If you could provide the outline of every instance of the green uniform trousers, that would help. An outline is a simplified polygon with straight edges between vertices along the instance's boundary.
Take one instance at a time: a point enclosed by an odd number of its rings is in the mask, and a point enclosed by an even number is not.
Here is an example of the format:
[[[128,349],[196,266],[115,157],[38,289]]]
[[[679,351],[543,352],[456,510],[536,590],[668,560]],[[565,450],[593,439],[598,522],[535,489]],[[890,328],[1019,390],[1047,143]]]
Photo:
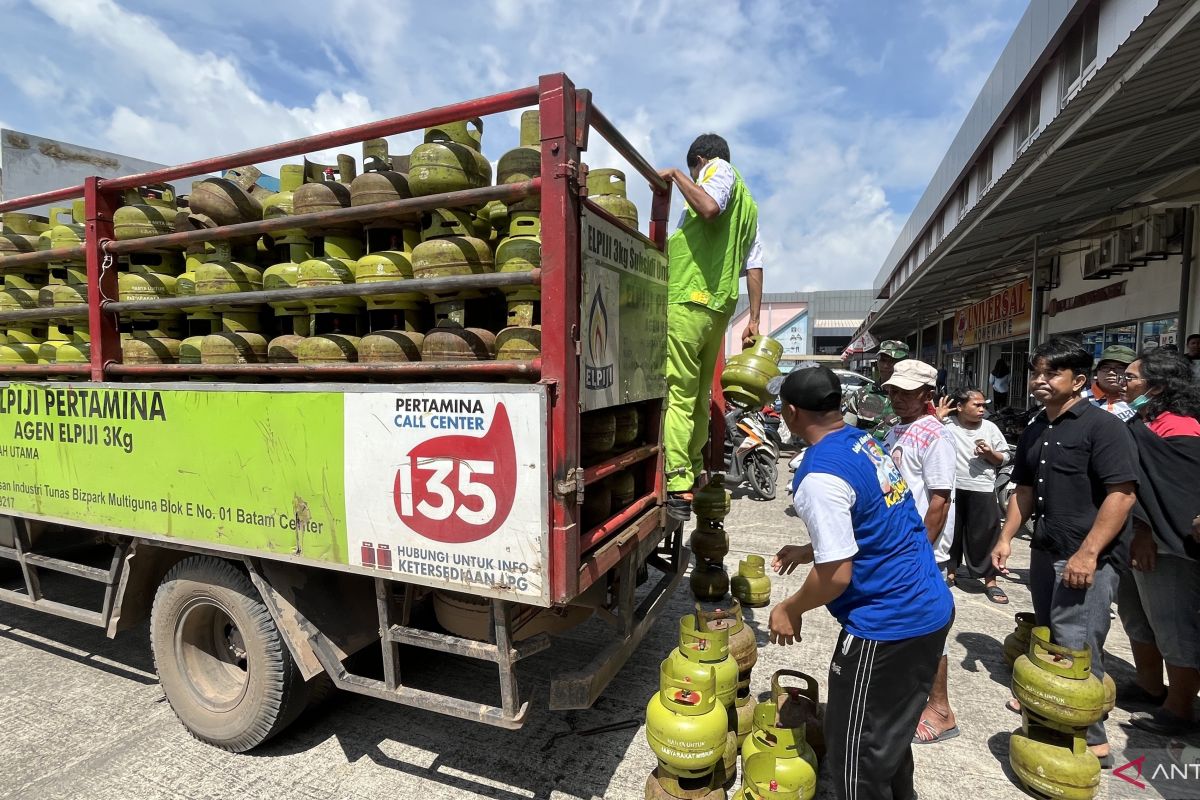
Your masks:
[[[664,426],[665,463],[668,492],[690,491],[703,468],[702,450],[709,437],[711,390],[717,358],[722,349],[729,316],[697,304],[679,303],[668,305],[667,336],[667,371],[668,401]]]

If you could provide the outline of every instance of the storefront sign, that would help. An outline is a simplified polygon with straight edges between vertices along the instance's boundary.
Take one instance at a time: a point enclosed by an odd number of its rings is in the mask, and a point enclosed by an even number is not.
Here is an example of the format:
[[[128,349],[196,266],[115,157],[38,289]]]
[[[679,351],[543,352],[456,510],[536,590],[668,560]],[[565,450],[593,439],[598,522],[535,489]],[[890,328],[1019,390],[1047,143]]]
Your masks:
[[[1047,312],[1048,316],[1054,316],[1058,313],[1090,305],[1123,296],[1126,291],[1127,281],[1123,280],[1116,283],[1071,297],[1060,300],[1050,299],[1047,305]]]
[[[1031,286],[1029,281],[1025,280],[956,313],[954,342],[960,348],[1022,335],[1029,332],[1031,319],[1030,310]]]

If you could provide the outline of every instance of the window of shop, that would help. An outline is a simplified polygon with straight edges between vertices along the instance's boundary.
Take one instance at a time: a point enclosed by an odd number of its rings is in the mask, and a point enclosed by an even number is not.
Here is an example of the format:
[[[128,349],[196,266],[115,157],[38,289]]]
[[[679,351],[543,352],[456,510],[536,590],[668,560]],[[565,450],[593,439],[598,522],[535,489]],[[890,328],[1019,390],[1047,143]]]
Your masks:
[[[1030,89],[1020,103],[1012,116],[1015,134],[1014,151],[1014,156],[1019,156],[1021,152],[1037,132],[1040,125],[1040,105],[1041,101],[1040,84],[1035,83]]]
[[[1177,347],[1178,321],[1176,317],[1163,317],[1136,321],[1117,323],[1083,331],[1077,331],[1066,335],[1080,340],[1095,359],[1099,357],[1104,348],[1115,345],[1126,346],[1140,353],[1149,348],[1160,346],[1168,346]]]

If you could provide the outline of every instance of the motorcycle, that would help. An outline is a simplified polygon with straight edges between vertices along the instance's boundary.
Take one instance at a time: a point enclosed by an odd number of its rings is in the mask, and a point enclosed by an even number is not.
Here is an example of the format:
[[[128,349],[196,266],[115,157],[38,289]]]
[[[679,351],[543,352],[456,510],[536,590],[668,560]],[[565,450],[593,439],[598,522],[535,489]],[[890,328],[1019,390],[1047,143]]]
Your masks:
[[[772,500],[776,495],[778,468],[779,447],[768,432],[764,413],[760,410],[751,410],[734,406],[725,415],[726,430],[725,447],[726,477],[735,485],[746,482],[755,496],[763,500]]]
[[[1016,485],[1012,480],[1017,445],[1010,443],[1008,447],[1006,462],[997,471],[994,487],[994,495],[999,506],[1002,524],[1006,517],[1009,501],[1016,489]],[[1034,520],[1031,518],[1026,520],[1019,535],[1032,536],[1034,529]]]

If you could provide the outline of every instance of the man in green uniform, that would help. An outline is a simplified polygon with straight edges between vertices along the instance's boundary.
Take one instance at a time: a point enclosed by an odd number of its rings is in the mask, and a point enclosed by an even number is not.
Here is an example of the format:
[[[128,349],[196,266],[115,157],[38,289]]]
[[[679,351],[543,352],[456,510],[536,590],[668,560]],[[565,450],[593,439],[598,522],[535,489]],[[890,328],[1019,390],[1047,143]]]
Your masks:
[[[848,403],[848,411],[855,416],[853,421],[847,419],[848,423],[853,422],[857,428],[869,431],[874,436],[882,441],[888,432],[899,420],[892,407],[890,399],[882,389],[882,385],[892,377],[896,363],[910,357],[909,347],[903,342],[896,340],[885,340],[880,344],[878,362],[878,383],[873,385],[860,396]],[[866,397],[871,397],[871,403],[865,404],[861,401]]]
[[[710,391],[726,328],[738,297],[740,276],[746,275],[750,314],[742,339],[745,346],[758,332],[762,287],[762,261],[757,206],[739,173],[730,163],[728,143],[716,134],[700,135],[686,153],[690,176],[675,168],[660,171],[661,176],[678,186],[686,204],[678,229],[669,238],[667,405],[664,436],[669,514],[675,519],[688,520],[691,512],[692,491],[703,466],[701,454],[709,432]]]

